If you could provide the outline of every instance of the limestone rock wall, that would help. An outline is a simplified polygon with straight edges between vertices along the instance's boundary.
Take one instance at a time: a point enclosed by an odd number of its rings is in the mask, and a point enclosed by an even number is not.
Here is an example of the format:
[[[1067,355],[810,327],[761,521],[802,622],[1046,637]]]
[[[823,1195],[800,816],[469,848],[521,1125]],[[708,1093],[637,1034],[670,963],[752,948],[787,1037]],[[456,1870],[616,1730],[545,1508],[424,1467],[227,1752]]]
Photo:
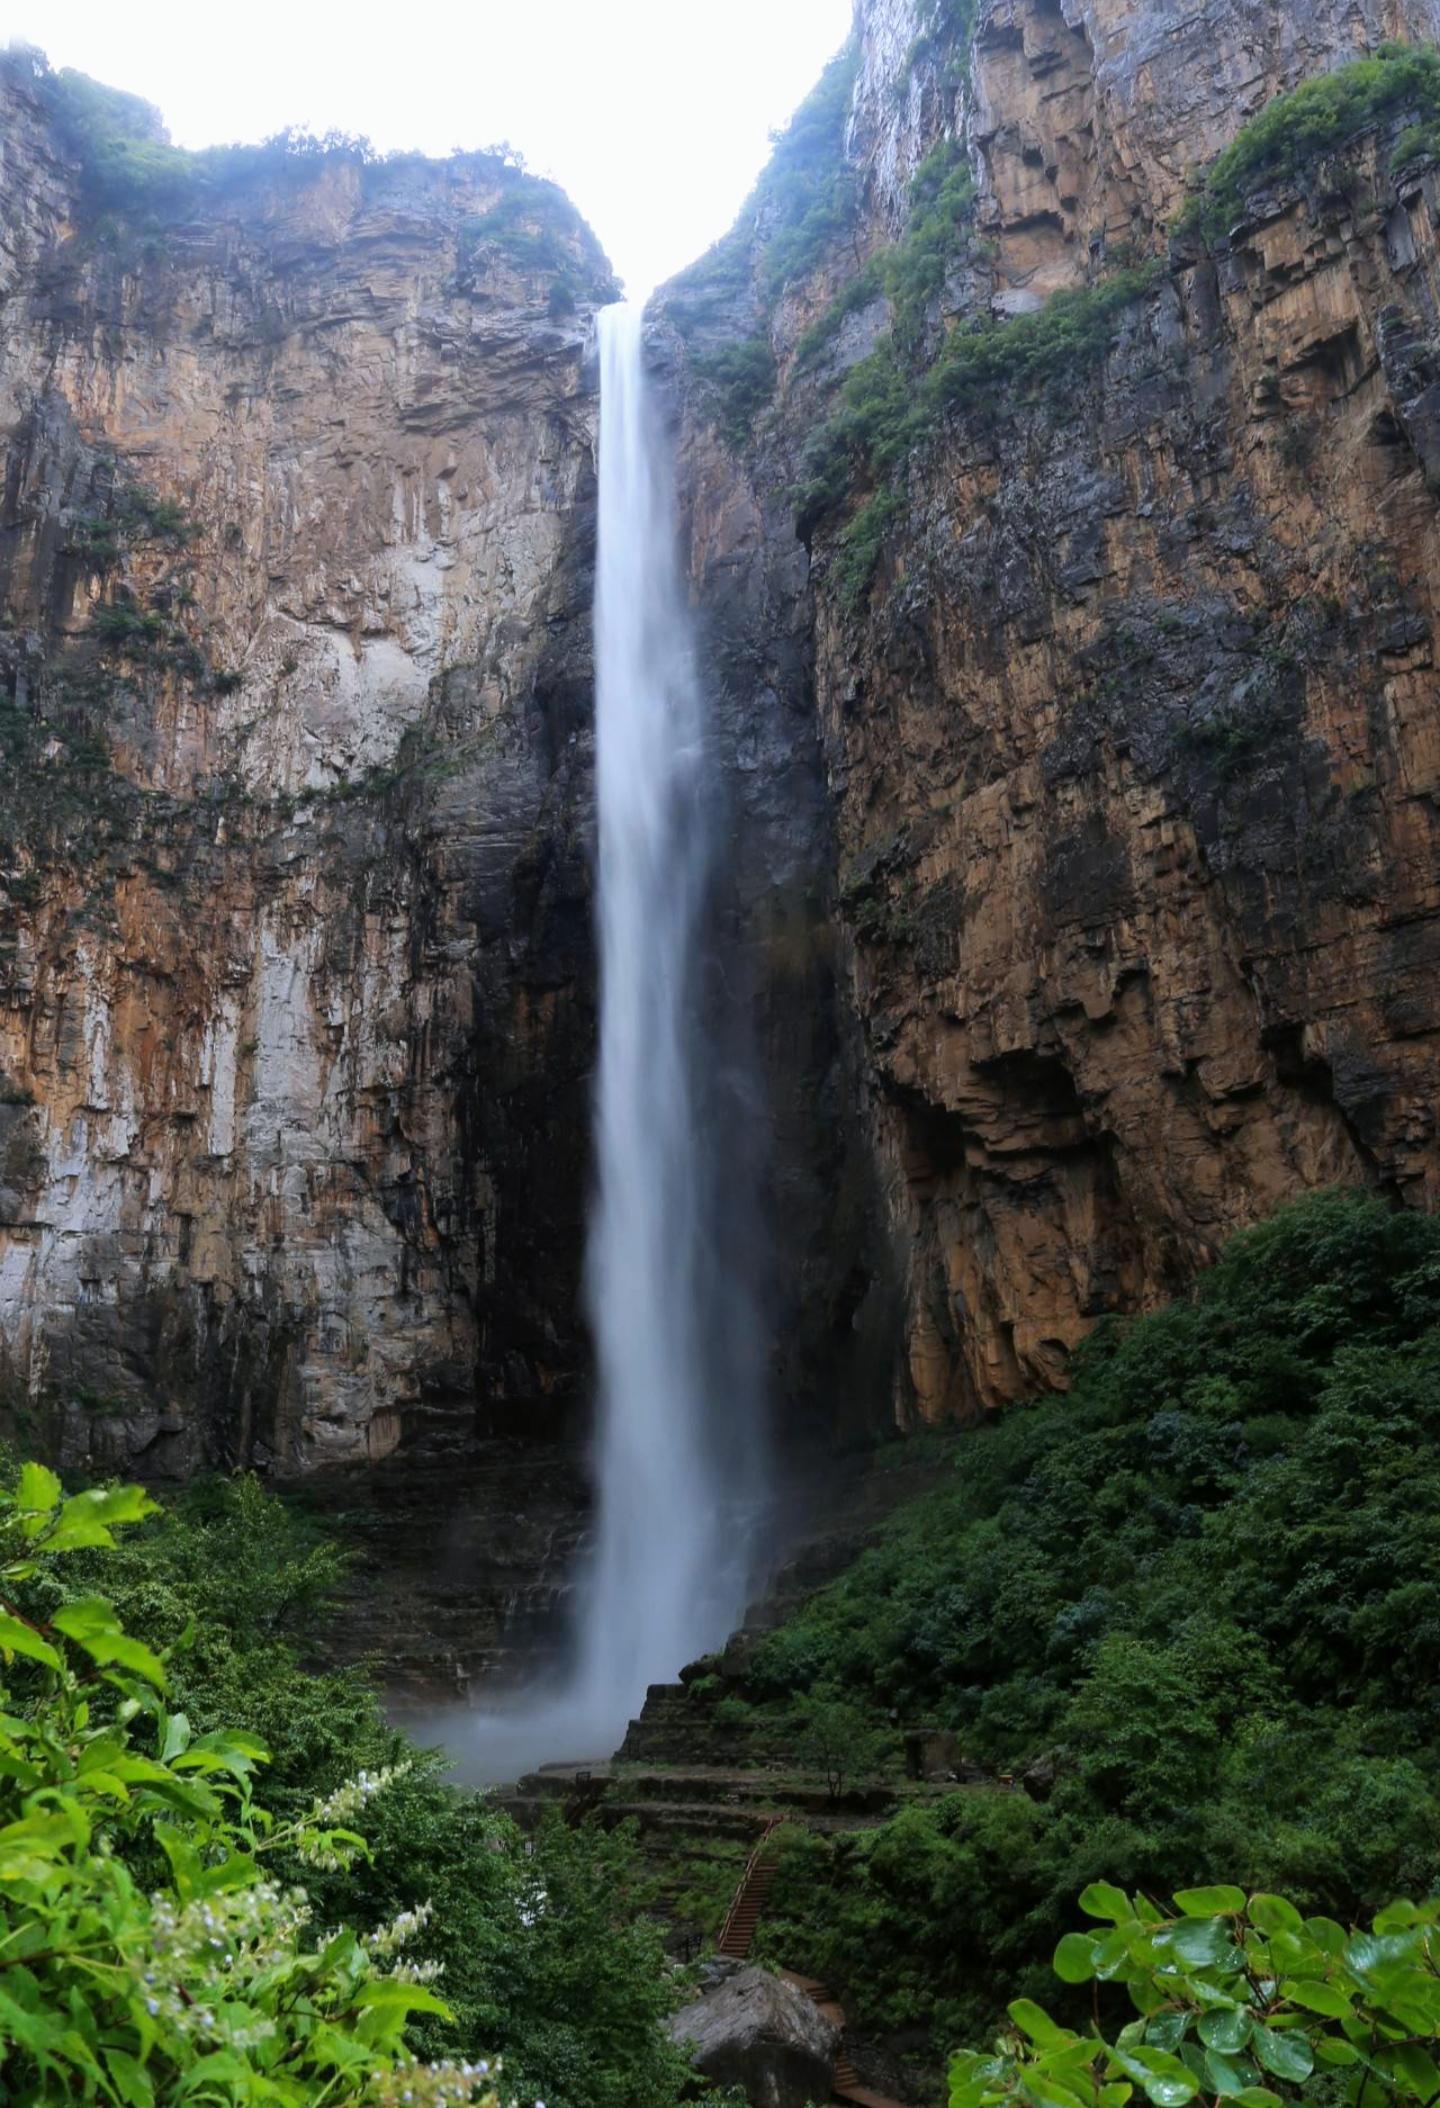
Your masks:
[[[843,1310],[896,1316],[889,1410],[900,1423],[974,1414],[1064,1379],[1068,1355],[1100,1315],[1144,1307],[1183,1289],[1232,1232],[1295,1192],[1333,1180],[1374,1183],[1411,1205],[1437,1203],[1440,1069],[1436,625],[1440,177],[1431,163],[1395,171],[1385,130],[1252,206],[1244,224],[1212,247],[1168,236],[1188,182],[1270,96],[1391,36],[1440,34],[1434,3],[1273,6],[1217,0],[1183,11],[1126,0],[984,0],[966,64],[926,35],[937,14],[902,0],[861,0],[856,88],[846,146],[861,204],[851,237],[775,303],[757,278],[692,340],[699,373],[715,342],[762,329],[778,358],[779,390],[733,458],[732,481],[770,504],[773,574],[795,563],[784,505],[842,372],[869,351],[886,319],[879,300],[845,317],[818,366],[794,360],[799,334],[902,220],[908,178],[937,138],[959,137],[976,176],[975,241],[945,283],[938,327],[1024,313],[1136,256],[1158,259],[1151,291],[1128,310],[1105,362],[953,412],[893,477],[905,500],[859,599],[842,590],[842,511],[806,531],[812,692],[831,804],[836,872],[829,921],[860,1040],[850,1098],[881,1198],[859,1232]],[[702,379],[690,398],[697,427],[716,415]]]
[[[251,173],[160,230],[97,216],[57,133],[46,82],[22,53],[0,66],[0,769],[0,1390],[11,1415],[46,1426],[65,1454],[160,1473],[244,1458],[291,1468],[383,1455],[405,1435],[540,1422],[565,1406],[582,1356],[576,1312],[593,1000],[589,916],[589,575],[592,561],[594,412],[587,303],[556,316],[550,278],[472,235],[512,178],[491,156],[371,165],[336,155]]]

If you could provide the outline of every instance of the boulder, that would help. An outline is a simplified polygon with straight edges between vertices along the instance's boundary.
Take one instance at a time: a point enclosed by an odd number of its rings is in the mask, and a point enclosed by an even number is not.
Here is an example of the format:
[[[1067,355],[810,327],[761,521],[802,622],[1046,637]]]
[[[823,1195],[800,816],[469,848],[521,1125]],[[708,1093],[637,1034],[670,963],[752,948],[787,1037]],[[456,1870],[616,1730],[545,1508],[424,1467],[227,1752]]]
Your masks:
[[[829,2099],[840,2032],[806,1995],[784,1979],[757,1968],[746,1968],[704,1997],[675,2014],[668,2025],[674,2041],[689,2052],[698,2070],[718,2085],[739,2087],[753,2108],[802,2108]]]

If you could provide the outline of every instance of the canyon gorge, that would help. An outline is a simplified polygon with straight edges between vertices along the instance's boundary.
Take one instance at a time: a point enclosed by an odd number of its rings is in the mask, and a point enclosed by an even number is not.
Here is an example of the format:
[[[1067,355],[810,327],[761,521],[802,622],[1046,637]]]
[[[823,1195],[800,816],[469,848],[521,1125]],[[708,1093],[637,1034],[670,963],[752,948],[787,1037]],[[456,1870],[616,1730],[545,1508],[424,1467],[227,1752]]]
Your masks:
[[[1051,1386],[1097,1319],[1162,1303],[1285,1197],[1338,1182],[1433,1207],[1440,1174],[1440,710],[1434,662],[1440,478],[1440,170],[1429,110],[1395,96],[1341,136],[1268,163],[1233,197],[1206,173],[1275,99],[1394,40],[1440,39],[1440,1],[859,0],[853,40],[789,131],[734,232],[653,300],[647,353],[673,414],[685,551],[725,803],[725,880],[711,907],[716,973],[755,1036],[769,1135],[763,1277],[779,1425],[825,1445],[976,1418]],[[160,1479],[250,1463],[285,1478],[434,1457],[501,1518],[536,1449],[562,1459],[526,1574],[574,1548],[590,1365],[580,1297],[595,1038],[593,653],[598,312],[617,292],[595,239],[558,192],[493,154],[372,159],[342,145],[239,151],[135,187],[96,166],[72,92],[30,51],[0,61],[0,889],[0,1385],[6,1417],[74,1466]],[[143,117],[104,115],[143,147]]]

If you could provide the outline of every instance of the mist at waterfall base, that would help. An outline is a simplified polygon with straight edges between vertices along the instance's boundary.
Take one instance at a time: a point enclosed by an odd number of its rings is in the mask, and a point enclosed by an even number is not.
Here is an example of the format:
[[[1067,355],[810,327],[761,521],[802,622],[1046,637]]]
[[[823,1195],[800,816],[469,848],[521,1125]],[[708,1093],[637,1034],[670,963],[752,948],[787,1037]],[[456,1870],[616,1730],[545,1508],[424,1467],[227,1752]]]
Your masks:
[[[595,610],[600,1045],[594,1117],[596,1180],[587,1258],[588,1305],[597,1358],[596,1531],[593,1555],[574,1580],[575,1622],[564,1676],[444,1728],[459,1773],[480,1782],[511,1778],[543,1761],[604,1759],[618,1746],[650,1683],[672,1680],[684,1664],[720,1644],[741,1620],[749,1594],[764,1483],[763,1348],[743,1258],[755,1201],[742,1127],[756,1127],[756,1101],[734,1053],[746,1034],[726,1029],[724,975],[715,973],[706,916],[718,874],[716,773],[679,562],[670,441],[646,375],[642,309],[622,304],[600,314],[599,523]]]

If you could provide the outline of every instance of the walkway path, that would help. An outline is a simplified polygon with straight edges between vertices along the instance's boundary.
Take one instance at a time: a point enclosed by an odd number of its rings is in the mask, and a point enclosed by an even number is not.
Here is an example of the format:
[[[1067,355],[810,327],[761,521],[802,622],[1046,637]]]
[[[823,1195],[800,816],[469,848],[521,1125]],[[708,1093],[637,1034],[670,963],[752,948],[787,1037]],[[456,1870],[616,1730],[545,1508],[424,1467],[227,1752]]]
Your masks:
[[[772,1834],[780,1825],[779,1817],[769,1824],[748,1860],[719,1937],[718,1952],[742,1963],[748,1958],[759,1918],[773,1886],[778,1864]],[[846,2018],[843,2008],[823,1982],[782,1969],[782,1979],[805,1994],[838,2031],[840,2039],[832,2081],[832,2101],[847,2104],[847,2108],[903,2108],[903,2104],[866,2087],[844,2049]]]

